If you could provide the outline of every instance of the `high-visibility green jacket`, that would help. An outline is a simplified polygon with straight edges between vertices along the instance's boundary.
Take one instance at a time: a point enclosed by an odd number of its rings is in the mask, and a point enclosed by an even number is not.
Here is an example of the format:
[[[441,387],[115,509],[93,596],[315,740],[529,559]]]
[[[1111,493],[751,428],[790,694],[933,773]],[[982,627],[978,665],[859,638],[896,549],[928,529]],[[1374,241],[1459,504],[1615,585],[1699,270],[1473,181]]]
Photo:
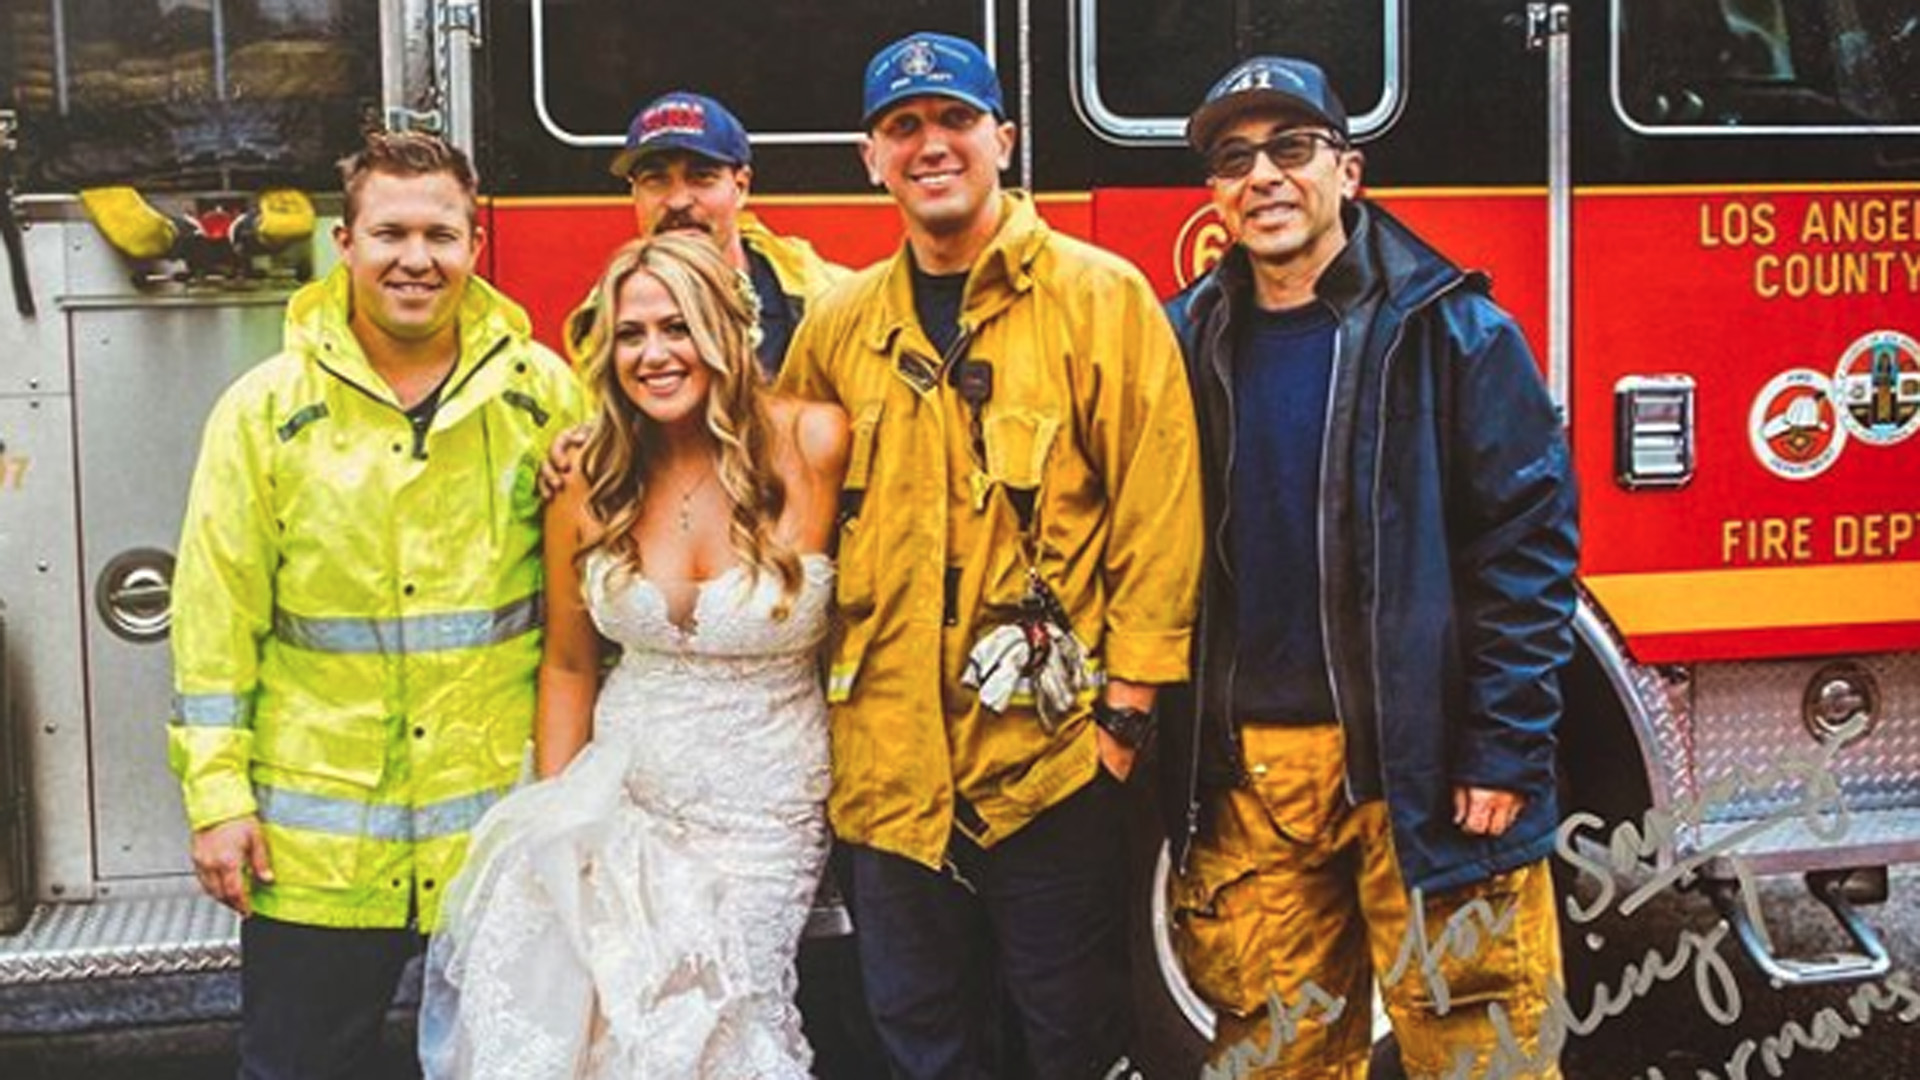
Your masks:
[[[183,528],[174,584],[175,700],[168,751],[194,829],[253,813],[263,821],[276,881],[253,887],[254,910],[274,919],[332,927],[435,927],[439,895],[459,867],[473,823],[519,776],[531,727],[542,623],[538,467],[552,437],[584,416],[582,393],[566,364],[530,338],[526,313],[477,277],[471,280],[459,314],[461,350],[429,429],[417,435],[389,387],[370,367],[347,323],[349,284],[343,267],[291,298],[283,351],[242,376],[222,396],[208,421]]]

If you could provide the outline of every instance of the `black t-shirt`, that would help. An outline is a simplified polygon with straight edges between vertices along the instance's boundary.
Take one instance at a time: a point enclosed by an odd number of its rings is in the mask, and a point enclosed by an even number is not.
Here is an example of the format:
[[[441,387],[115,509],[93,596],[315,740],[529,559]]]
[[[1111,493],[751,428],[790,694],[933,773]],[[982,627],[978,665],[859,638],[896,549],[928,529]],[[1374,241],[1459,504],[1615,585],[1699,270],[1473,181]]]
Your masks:
[[[412,429],[414,453],[415,457],[424,458],[426,439],[436,415],[441,397],[457,365],[457,359],[455,364],[432,390],[412,406],[404,410]]]
[[[912,289],[916,315],[926,336],[943,357],[958,338],[960,331],[959,321],[968,272],[935,275],[926,273],[910,258]]]

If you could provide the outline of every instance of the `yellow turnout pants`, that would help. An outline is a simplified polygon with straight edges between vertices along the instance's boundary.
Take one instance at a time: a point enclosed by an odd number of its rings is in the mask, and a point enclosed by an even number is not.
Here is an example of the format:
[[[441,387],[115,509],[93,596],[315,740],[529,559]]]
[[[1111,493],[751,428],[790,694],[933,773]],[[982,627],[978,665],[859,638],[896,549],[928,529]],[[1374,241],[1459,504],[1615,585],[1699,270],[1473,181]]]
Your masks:
[[[1550,981],[1559,978],[1561,954],[1550,870],[1546,859],[1465,887],[1421,898],[1419,920],[1397,865],[1385,803],[1376,799],[1355,808],[1345,796],[1343,740],[1337,724],[1248,726],[1241,729],[1251,784],[1212,795],[1212,832],[1192,851],[1186,874],[1174,882],[1174,940],[1189,980],[1220,1016],[1210,1075],[1286,1078],[1365,1078],[1369,1056],[1372,986],[1377,978],[1410,1077],[1482,1077],[1499,1044],[1501,1023],[1513,1034],[1508,1043],[1534,1059]],[[1558,1063],[1533,1060],[1525,1068],[1501,1067],[1499,1076],[1559,1080]]]

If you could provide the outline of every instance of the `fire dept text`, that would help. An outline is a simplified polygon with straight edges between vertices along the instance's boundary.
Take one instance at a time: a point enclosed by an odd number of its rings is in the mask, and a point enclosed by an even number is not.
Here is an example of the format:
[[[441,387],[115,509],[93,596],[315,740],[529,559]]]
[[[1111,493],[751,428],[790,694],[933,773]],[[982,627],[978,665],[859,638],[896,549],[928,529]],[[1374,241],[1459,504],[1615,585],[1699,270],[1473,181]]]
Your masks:
[[[1721,557],[1723,564],[1738,565],[1793,562],[1890,559],[1899,558],[1920,531],[1920,511],[1837,515],[1822,529],[1814,516],[1725,519],[1721,527]]]

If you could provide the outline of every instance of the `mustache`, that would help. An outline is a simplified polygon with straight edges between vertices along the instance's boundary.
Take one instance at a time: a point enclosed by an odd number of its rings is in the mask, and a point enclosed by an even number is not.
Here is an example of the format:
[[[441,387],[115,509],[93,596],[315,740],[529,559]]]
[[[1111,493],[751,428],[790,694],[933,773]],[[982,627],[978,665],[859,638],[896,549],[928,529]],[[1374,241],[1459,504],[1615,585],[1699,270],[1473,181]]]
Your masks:
[[[688,211],[669,211],[657,224],[656,231],[666,231],[680,229],[695,229],[710,234],[712,230],[710,225],[697,219]]]

